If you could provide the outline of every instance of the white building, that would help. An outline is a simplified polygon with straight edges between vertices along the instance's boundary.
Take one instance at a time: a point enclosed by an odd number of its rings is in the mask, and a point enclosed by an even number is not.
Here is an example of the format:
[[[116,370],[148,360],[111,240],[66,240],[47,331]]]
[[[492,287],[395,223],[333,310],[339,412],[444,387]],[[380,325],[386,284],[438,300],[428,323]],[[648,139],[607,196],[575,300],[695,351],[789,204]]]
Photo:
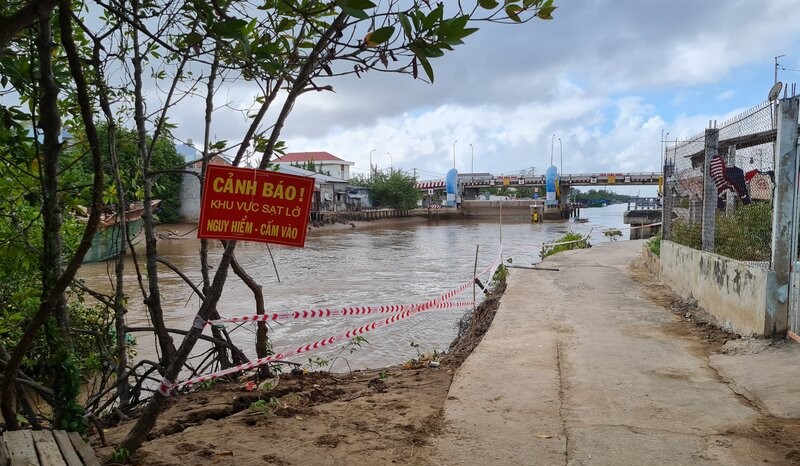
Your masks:
[[[322,173],[335,178],[347,181],[350,177],[350,166],[354,165],[354,162],[345,161],[327,152],[322,151],[320,152],[306,152],[288,153],[281,157],[273,159],[272,162],[281,165],[294,165],[303,168],[307,168],[312,162],[316,172]]]

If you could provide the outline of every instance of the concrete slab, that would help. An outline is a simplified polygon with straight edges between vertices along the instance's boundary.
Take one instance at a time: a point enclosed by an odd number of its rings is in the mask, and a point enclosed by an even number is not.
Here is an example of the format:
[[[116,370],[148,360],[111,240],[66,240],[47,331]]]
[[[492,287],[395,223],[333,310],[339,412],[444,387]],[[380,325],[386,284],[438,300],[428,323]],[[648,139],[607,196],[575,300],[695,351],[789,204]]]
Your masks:
[[[787,418],[800,418],[800,366],[800,345],[793,342],[772,342],[768,340],[743,340],[744,344],[726,354],[714,355],[710,357],[710,364],[736,393],[740,394],[773,416]]]
[[[511,270],[508,285],[493,324],[483,340],[457,372],[444,408],[445,433],[433,442],[430,456],[432,464],[451,465],[600,465],[684,464],[723,465],[784,464],[776,453],[741,433],[763,416],[758,407],[736,393],[717,374],[716,367],[738,367],[734,359],[717,359],[713,369],[704,354],[698,353],[695,337],[674,332],[679,318],[647,298],[641,283],[632,278],[629,266],[641,253],[641,240],[599,244],[591,249],[561,253],[548,259],[545,265],[556,267],[559,271]],[[752,376],[745,385],[754,387],[759,376]],[[731,369],[731,379],[735,381],[741,372]]]

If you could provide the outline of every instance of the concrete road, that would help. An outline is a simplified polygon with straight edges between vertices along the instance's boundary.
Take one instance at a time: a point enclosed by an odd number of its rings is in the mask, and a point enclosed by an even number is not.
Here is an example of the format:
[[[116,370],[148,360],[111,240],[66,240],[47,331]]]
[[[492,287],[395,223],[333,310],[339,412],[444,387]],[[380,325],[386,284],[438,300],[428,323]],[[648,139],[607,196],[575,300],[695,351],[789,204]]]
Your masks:
[[[445,432],[432,443],[431,463],[442,465],[729,465],[788,464],[786,456],[745,433],[763,414],[758,407],[732,389],[709,363],[696,338],[682,332],[680,319],[648,298],[642,284],[633,279],[630,264],[640,256],[642,241],[602,243],[590,249],[557,254],[542,264],[560,271],[511,270],[507,288],[494,321],[484,339],[456,373],[445,407]]]

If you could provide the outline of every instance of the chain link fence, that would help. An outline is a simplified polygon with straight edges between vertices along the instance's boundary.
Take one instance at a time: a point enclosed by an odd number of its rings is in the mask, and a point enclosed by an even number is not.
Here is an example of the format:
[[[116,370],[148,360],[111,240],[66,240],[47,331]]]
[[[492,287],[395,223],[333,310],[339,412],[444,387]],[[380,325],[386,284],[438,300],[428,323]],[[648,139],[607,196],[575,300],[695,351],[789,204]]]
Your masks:
[[[768,268],[771,255],[772,221],[772,210],[775,180],[774,176],[776,131],[775,106],[769,102],[765,102],[730,119],[695,136],[685,140],[678,140],[667,146],[665,157],[664,239],[697,249],[701,249],[737,260],[760,263]]]

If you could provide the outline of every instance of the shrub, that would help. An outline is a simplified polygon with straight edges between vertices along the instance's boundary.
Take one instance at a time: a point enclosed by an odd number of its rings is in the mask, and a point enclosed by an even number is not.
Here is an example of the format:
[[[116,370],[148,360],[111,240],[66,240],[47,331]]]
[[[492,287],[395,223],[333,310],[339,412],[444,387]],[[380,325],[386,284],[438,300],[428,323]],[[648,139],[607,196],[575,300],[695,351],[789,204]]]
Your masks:
[[[770,203],[754,203],[747,205],[740,206],[732,216],[718,215],[716,220],[715,243],[715,253],[733,259],[745,261],[762,261],[769,260],[771,255],[772,219],[772,207]]]
[[[702,249],[702,227],[701,223],[690,223],[683,220],[675,220],[672,225],[671,237],[670,238],[673,242],[695,249]]]
[[[646,243],[649,251],[657,256],[660,256],[660,248],[661,246],[662,234],[660,230],[659,233],[650,238]]]
[[[552,245],[545,244],[540,252],[540,256],[542,259],[556,253],[569,250],[586,248],[590,246],[588,242],[578,233],[572,232],[568,232],[553,243],[568,243],[566,244],[550,244]]]
[[[716,218],[714,248],[716,254],[737,260],[746,261],[766,261],[770,259],[771,253],[772,221],[772,205],[768,203],[754,203],[752,204],[739,206],[733,215],[718,214]],[[672,225],[671,240],[679,244],[696,249],[702,249],[702,225],[698,223],[690,224],[682,220],[675,220]]]

